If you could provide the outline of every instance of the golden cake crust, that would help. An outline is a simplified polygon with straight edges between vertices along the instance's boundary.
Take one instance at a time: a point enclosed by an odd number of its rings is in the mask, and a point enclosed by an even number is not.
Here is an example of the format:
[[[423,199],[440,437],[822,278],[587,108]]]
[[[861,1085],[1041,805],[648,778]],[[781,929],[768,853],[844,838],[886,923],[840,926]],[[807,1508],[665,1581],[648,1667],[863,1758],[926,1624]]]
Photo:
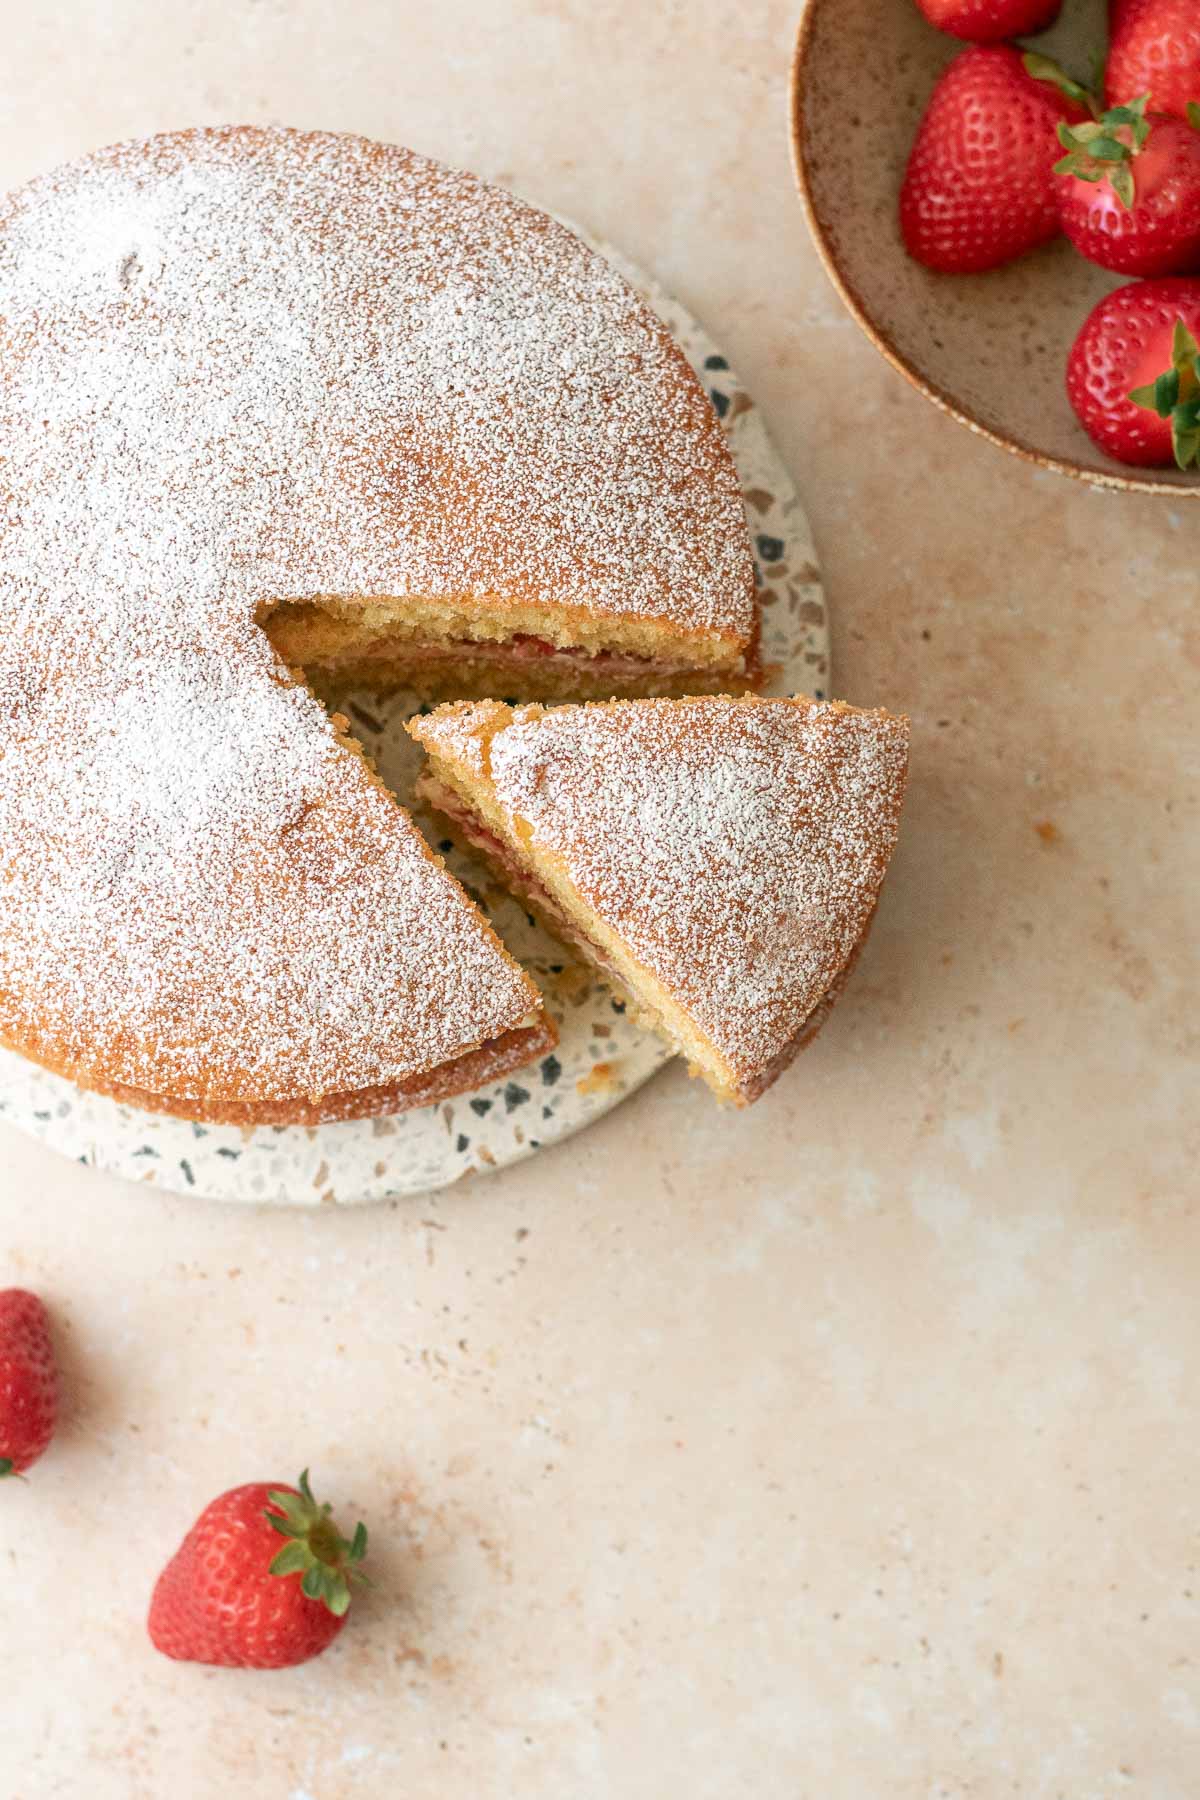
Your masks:
[[[92,1087],[122,1103],[210,1124],[251,1127],[277,1125],[316,1125],[383,1116],[439,1102],[497,1081],[553,1050],[558,1040],[557,1027],[547,1015],[527,1027],[520,1027],[432,1070],[397,1082],[304,1100],[292,1098],[282,1102],[242,1102],[190,1099],[158,1094],[120,1084],[92,1081]]]

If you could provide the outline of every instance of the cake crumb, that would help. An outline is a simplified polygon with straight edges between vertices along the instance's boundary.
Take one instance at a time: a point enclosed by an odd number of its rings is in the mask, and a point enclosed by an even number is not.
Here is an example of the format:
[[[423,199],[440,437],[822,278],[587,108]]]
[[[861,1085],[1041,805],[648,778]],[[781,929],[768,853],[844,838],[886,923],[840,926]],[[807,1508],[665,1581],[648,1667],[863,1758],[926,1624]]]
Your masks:
[[[582,1096],[605,1092],[614,1085],[616,1077],[615,1066],[611,1062],[601,1061],[595,1063],[587,1076],[576,1081],[577,1092]]]

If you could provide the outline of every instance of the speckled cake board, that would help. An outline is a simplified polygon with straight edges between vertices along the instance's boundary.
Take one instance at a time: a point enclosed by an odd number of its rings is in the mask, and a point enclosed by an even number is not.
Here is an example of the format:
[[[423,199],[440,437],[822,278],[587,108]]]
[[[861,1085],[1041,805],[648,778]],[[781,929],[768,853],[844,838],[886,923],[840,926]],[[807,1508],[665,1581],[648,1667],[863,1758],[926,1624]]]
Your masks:
[[[620,1103],[669,1059],[661,1043],[632,1024],[600,984],[445,838],[419,807],[415,815],[461,881],[485,904],[508,948],[530,969],[560,1024],[561,1042],[553,1054],[506,1080],[450,1101],[391,1117],[314,1127],[237,1128],[202,1125],[139,1110],[81,1090],[13,1053],[0,1050],[0,1117],[82,1163],[162,1188],[227,1201],[296,1205],[364,1203],[422,1193],[451,1184],[468,1173],[506,1167],[581,1129]],[[749,394],[698,323],[648,276],[610,248],[581,232],[638,289],[663,318],[701,376],[728,432],[741,478],[763,595],[763,657],[772,674],[766,692],[829,694],[829,642],[825,600],[806,515]],[[401,727],[419,705],[415,696],[399,692],[381,703],[367,693],[340,702],[390,788],[407,801],[422,755]]]

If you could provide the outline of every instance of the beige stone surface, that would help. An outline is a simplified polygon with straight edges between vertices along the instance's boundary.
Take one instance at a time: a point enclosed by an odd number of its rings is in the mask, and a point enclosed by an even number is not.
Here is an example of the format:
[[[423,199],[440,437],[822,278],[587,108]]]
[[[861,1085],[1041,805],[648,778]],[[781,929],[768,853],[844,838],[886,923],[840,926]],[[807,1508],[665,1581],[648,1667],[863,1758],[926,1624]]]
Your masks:
[[[788,168],[785,88],[793,9],[777,0],[438,0],[247,0],[222,8],[145,0],[28,9],[9,3],[0,93],[0,180],[6,185],[103,140],[189,122],[237,118],[356,129],[471,165],[583,221],[659,274],[731,350],[803,484],[829,581],[840,694],[912,712],[915,768],[902,846],[869,953],[824,1039],[753,1113],[728,1118],[673,1070],[586,1136],[506,1175],[424,1201],[339,1216],[225,1211],[104,1180],[10,1133],[0,1135],[1,1278],[35,1285],[53,1305],[71,1398],[60,1440],[32,1478],[0,1495],[5,1604],[0,1791],[7,1798],[453,1800],[877,1800],[1191,1800],[1200,1790],[1197,1090],[1197,524],[1188,506],[1094,493],[1030,471],[942,419],[880,362],[840,311],[807,243]],[[204,1670],[158,1659],[142,1629],[152,1577],[203,1502],[235,1481],[293,1477],[307,1461],[329,1497],[371,1523],[375,1586],[323,1660],[276,1676]]]

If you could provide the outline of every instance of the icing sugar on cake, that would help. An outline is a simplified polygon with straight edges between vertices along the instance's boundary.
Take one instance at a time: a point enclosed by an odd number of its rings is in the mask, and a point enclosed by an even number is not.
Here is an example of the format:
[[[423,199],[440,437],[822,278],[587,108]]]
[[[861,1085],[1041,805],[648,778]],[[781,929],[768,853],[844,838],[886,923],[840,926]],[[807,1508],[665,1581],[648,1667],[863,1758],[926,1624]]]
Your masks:
[[[895,840],[907,769],[908,721],[833,703],[712,697],[680,701],[635,700],[546,710],[489,705],[445,707],[410,728],[431,753],[467,775],[462,792],[480,778],[518,839],[562,869],[577,895],[699,1026],[750,1095],[787,1051],[855,955],[870,921]]]
[[[0,1037],[88,1082],[228,1102],[310,1097],[398,1080],[516,1026],[538,997],[305,687],[293,685],[256,621],[264,604],[329,596],[551,595],[566,606],[746,639],[754,606],[737,478],[706,399],[663,327],[614,272],[562,227],[502,191],[397,149],[330,135],[225,127],[116,146],[31,183],[0,204],[0,826]]]

